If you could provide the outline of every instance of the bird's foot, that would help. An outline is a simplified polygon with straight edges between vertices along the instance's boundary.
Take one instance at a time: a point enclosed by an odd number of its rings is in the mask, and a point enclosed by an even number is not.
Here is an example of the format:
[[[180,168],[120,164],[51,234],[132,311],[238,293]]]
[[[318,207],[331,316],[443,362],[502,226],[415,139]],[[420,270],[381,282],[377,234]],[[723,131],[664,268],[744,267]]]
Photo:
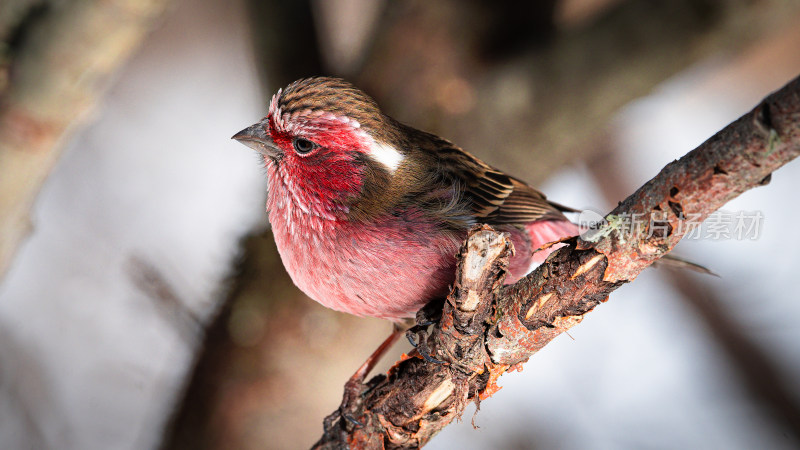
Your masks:
[[[428,348],[427,343],[427,330],[429,326],[438,323],[441,318],[444,298],[439,300],[434,300],[418,311],[415,325],[410,328],[406,331],[406,336],[408,340],[420,356],[428,362],[435,364],[445,364],[445,362],[434,358]]]
[[[344,391],[342,401],[339,407],[332,413],[325,418],[323,422],[324,431],[328,433],[340,418],[347,423],[341,423],[341,427],[349,423],[356,427],[363,427],[363,423],[355,419],[362,407],[363,399],[361,395],[364,388],[363,378],[357,378],[358,372],[347,381],[344,387]]]

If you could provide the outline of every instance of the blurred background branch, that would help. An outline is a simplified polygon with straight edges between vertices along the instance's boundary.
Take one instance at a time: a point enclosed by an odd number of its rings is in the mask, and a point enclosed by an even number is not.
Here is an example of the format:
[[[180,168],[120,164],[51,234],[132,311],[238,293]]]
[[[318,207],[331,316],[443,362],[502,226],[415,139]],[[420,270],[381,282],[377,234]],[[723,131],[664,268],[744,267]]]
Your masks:
[[[356,78],[358,84],[374,95],[382,106],[403,121],[412,121],[423,129],[431,129],[464,147],[480,153],[491,164],[521,174],[528,182],[539,183],[559,166],[589,157],[595,135],[607,127],[614,114],[625,104],[648,93],[658,84],[692,64],[714,54],[736,52],[763,33],[789,23],[800,9],[800,4],[778,0],[752,1],[733,0],[617,1],[583,15],[581,9],[556,15],[572,2],[532,2],[542,8],[527,6],[527,2],[505,0],[499,1],[443,1],[433,5],[424,1],[389,2],[370,52]],[[502,44],[511,26],[516,34],[528,34],[513,46]]]
[[[751,339],[743,329],[742,325],[726,308],[727,296],[700,275],[683,270],[667,269],[663,275],[679,295],[680,300],[688,306],[707,327],[720,351],[732,367],[731,373],[738,377],[742,387],[760,408],[791,434],[800,433],[800,402],[793,398],[790,376],[782,370],[776,354]],[[622,197],[634,187],[627,186],[624,180],[618,177],[607,177],[618,167],[624,166],[617,153],[609,148],[611,139],[599,139],[598,146],[604,150],[591,160],[589,166],[592,175],[598,179],[603,194],[610,203]]]
[[[109,83],[114,72],[124,64],[171,2],[167,0],[82,0],[66,1],[6,0],[0,8],[0,38],[4,43],[0,48],[0,218],[0,279],[11,263],[16,250],[31,228],[30,209],[40,188],[59,156],[61,147],[70,133],[86,122]]]

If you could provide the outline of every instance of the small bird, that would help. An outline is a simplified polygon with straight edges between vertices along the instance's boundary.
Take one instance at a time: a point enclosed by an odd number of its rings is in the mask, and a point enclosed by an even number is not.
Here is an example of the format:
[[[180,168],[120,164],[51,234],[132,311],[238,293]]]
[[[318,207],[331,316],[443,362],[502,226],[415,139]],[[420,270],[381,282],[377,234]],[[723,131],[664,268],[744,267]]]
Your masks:
[[[349,83],[338,78],[318,77],[299,80],[278,91],[271,99],[267,116],[232,137],[262,154],[268,174],[268,214],[280,256],[294,283],[308,296],[327,307],[359,316],[370,316],[402,322],[432,300],[444,298],[454,280],[457,252],[473,224],[484,223],[509,234],[515,248],[506,283],[513,283],[543,261],[552,249],[535,251],[544,244],[580,233],[578,228],[562,214],[573,209],[548,201],[544,195],[524,182],[494,168],[445,139],[398,122],[381,111],[373,99]]]

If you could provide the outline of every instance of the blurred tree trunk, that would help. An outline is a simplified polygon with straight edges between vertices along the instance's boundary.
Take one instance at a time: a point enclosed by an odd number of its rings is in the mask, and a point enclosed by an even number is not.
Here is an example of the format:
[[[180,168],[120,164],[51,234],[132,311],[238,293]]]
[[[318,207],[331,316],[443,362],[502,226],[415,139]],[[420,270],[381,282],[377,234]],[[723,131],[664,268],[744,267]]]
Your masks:
[[[29,211],[41,186],[58,158],[62,145],[73,131],[88,120],[114,72],[128,59],[169,4],[170,0],[88,0],[40,2],[5,0],[0,12],[0,36],[3,40],[0,83],[0,278],[8,268],[16,250],[31,228]]]

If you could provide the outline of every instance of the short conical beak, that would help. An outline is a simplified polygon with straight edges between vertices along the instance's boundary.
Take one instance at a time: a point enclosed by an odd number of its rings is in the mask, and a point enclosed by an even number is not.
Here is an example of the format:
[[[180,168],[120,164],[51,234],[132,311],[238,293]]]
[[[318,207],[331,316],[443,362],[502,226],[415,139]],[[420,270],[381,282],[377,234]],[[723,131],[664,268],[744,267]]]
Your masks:
[[[281,153],[269,135],[265,132],[265,126],[261,121],[235,134],[232,138],[266,156],[273,158],[277,158]]]

